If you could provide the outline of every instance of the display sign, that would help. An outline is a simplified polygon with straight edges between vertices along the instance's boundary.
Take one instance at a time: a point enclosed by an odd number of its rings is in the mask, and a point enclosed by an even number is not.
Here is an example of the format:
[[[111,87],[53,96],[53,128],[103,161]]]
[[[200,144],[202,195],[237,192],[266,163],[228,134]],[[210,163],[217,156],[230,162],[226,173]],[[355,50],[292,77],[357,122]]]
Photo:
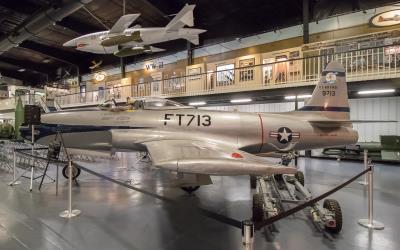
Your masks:
[[[389,46],[391,47],[386,47],[384,51],[385,51],[385,55],[389,55],[398,54],[400,53],[400,46]]]
[[[94,74],[94,79],[96,82],[100,82],[105,80],[107,75],[106,72],[98,72]]]
[[[156,62],[149,62],[151,63],[146,63],[145,65],[145,69],[149,71],[149,70],[162,69],[163,67],[163,62],[154,63]]]
[[[394,9],[396,10],[392,10],[384,12],[383,12],[374,16],[370,19],[370,25],[376,27],[382,27],[391,26],[395,25],[400,24],[400,9]]]

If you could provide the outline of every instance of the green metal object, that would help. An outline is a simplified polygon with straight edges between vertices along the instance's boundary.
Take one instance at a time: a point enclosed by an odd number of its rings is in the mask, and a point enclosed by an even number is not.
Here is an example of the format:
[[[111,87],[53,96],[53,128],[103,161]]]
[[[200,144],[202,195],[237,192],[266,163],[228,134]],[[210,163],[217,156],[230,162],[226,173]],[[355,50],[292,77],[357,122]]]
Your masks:
[[[107,47],[118,45],[121,45],[130,42],[143,42],[143,41],[141,37],[140,31],[136,31],[129,35],[124,35],[124,34],[112,36],[107,38],[101,42],[101,45]]]
[[[14,131],[16,140],[17,139],[20,139],[20,133],[19,129],[20,127],[24,122],[24,110],[22,102],[20,97],[18,97],[15,110],[15,126],[14,124],[15,132]]]
[[[3,123],[4,124],[0,124],[0,139],[9,139],[13,138],[14,134],[14,128],[11,124]]]
[[[138,48],[132,47],[134,48],[124,48],[114,53],[114,55],[120,57],[124,57],[138,55],[144,53],[144,52],[146,48],[136,47]]]
[[[382,160],[393,161],[400,161],[400,136],[380,136],[380,137],[382,148],[381,154]]]

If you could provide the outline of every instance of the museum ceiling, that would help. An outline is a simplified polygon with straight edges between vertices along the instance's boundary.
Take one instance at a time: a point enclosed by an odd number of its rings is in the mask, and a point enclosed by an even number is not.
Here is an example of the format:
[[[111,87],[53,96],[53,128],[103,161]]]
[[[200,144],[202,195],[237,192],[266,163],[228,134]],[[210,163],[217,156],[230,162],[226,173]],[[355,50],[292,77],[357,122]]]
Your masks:
[[[7,51],[0,55],[0,73],[32,83],[55,80],[68,74],[75,74],[78,67],[81,74],[89,72],[91,61],[103,60],[103,66],[118,66],[121,60],[113,55],[98,55],[78,51],[73,48],[61,46],[64,42],[81,35],[102,30],[113,25],[122,14],[122,0],[94,0],[83,8],[66,17],[60,21],[27,39],[18,46]],[[207,29],[206,33],[200,35],[200,46],[208,44],[236,38],[302,23],[302,0],[282,0],[278,1],[266,0],[249,0],[245,1],[217,0],[188,1],[178,0],[126,0],[126,13],[142,13],[135,23],[144,27],[165,26],[182,7],[185,3],[196,4],[194,15],[196,28]],[[42,11],[61,4],[64,0],[1,0],[0,5],[0,41],[21,27],[30,22],[33,16]],[[336,1],[328,0],[310,0],[310,15],[312,20],[319,20],[331,16],[363,9],[368,9],[394,2],[393,0],[355,0],[351,1],[341,0]],[[178,40],[156,45],[165,49],[167,54],[185,49],[187,45],[186,41]],[[124,62],[129,63],[144,59],[147,55],[139,55],[126,58]]]

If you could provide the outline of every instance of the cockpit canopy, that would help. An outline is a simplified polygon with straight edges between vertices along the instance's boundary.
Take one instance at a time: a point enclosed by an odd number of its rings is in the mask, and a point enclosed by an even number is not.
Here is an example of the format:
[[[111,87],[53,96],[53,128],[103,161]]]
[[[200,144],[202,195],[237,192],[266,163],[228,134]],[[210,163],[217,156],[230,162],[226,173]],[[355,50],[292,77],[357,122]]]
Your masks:
[[[137,99],[130,103],[122,104],[118,104],[114,99],[105,101],[103,104],[99,105],[99,108],[102,110],[121,111],[130,110],[137,110],[141,109],[148,110],[161,110],[178,109],[182,109],[193,108],[193,107],[184,105],[174,101],[166,99],[160,98],[140,98],[142,99]]]

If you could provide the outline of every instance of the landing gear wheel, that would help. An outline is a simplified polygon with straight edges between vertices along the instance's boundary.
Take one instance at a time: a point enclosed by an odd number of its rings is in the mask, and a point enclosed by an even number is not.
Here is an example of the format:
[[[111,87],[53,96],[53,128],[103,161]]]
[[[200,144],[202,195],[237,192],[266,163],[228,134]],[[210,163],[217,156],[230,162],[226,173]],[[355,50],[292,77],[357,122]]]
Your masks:
[[[304,186],[305,182],[304,173],[301,171],[297,171],[294,176],[299,183],[303,186]]]
[[[264,218],[263,199],[262,195],[257,193],[255,194],[253,194],[253,198],[252,217],[252,221],[255,222],[262,222]]]
[[[181,187],[181,189],[189,194],[193,193],[194,192],[200,188],[200,186],[183,186],[185,187]]]
[[[257,185],[257,177],[255,176],[250,175],[250,185],[251,189],[256,189]]]
[[[341,208],[338,202],[339,201],[337,201],[333,199],[325,199],[322,207],[328,210],[334,214],[335,224],[337,224],[333,227],[331,227],[325,226],[325,230],[328,232],[335,234],[339,233],[341,231],[342,227],[342,222],[343,220],[342,215]]]
[[[74,166],[72,168],[72,172],[73,180],[75,180],[80,174],[81,173],[81,169]],[[67,179],[69,179],[69,166],[67,165],[65,166],[64,167],[62,171],[63,176]]]

